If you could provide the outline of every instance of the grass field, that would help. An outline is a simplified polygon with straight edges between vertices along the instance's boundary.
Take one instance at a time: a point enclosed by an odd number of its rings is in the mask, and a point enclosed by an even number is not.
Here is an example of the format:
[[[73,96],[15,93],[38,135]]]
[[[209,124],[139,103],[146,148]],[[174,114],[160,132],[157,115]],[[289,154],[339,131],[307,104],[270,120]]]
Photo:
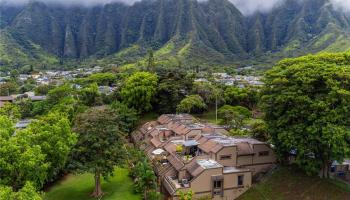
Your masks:
[[[214,124],[219,124],[221,121],[222,120],[218,118],[218,121],[216,121],[216,114],[215,109],[211,109],[201,114],[194,114],[194,116],[204,122],[208,122]]]
[[[270,176],[266,177],[259,183],[255,185],[247,192],[240,197],[239,200],[350,200],[350,186],[338,181],[332,180],[324,180],[317,177],[309,177],[302,173],[290,168],[281,168],[276,171]]]
[[[93,175],[89,174],[85,174],[81,175],[69,175],[63,180],[58,183],[49,190],[44,196],[43,200],[96,200],[93,198],[89,197],[89,195],[93,190],[94,186],[94,182]],[[132,180],[129,178],[127,169],[116,169],[114,177],[110,178],[109,182],[103,181],[102,184],[102,188],[105,194],[100,200],[141,200],[141,197],[133,192]]]
[[[155,120],[157,120],[157,119],[159,116],[159,114],[152,112],[144,114],[140,117],[140,118],[138,122],[139,127],[140,126],[146,123],[147,122]]]

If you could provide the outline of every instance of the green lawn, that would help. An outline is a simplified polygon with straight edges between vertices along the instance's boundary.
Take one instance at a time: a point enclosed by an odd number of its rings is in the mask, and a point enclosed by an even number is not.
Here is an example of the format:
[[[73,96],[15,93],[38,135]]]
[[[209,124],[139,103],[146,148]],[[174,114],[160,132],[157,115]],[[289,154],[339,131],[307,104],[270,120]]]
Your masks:
[[[85,174],[81,175],[70,175],[63,180],[58,183],[49,190],[44,196],[43,200],[92,200],[95,199],[88,196],[93,190],[94,186],[94,182],[93,175],[89,174]],[[103,181],[102,188],[105,194],[100,200],[141,200],[141,197],[133,192],[133,184],[131,179],[129,178],[127,169],[116,169],[114,176],[110,178],[109,182]]]
[[[255,185],[238,199],[241,200],[350,200],[350,186],[338,181],[330,180],[324,180],[317,177],[311,177],[307,176],[301,172],[299,172],[292,168],[281,168],[276,171],[271,175],[266,177],[259,183]]]
[[[139,127],[140,126],[150,121],[152,121],[157,120],[157,119],[159,116],[160,115],[154,112],[150,112],[150,113],[143,114],[140,118],[138,122]]]
[[[216,114],[215,109],[211,109],[201,114],[194,114],[195,117],[200,119],[201,121],[210,123],[215,124],[219,124],[221,120],[221,119],[218,118],[218,121],[216,121]]]

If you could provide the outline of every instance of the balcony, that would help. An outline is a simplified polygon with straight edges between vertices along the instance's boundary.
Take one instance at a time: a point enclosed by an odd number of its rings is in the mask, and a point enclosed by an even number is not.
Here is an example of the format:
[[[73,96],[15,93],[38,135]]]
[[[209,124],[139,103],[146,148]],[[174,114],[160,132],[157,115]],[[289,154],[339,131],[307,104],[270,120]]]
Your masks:
[[[184,184],[180,183],[178,179],[179,178],[167,176],[164,179],[163,183],[165,188],[167,189],[170,194],[175,194],[176,192],[176,191],[189,188],[190,186],[190,184],[188,182]]]

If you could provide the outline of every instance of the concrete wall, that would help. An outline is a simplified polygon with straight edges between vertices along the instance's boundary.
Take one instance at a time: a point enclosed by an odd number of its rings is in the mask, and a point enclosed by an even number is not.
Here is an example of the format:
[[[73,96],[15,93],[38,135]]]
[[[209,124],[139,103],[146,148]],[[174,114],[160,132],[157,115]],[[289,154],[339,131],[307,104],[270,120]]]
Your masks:
[[[236,146],[232,146],[230,147],[225,147],[221,150],[214,156],[216,156],[215,160],[219,163],[226,167],[231,167],[236,166],[236,160],[237,148]],[[231,157],[231,159],[221,159],[221,156],[227,156],[225,155],[230,155]]]
[[[253,157],[253,164],[269,163],[273,163],[276,162],[276,157],[273,151],[268,145],[264,144],[255,144],[254,147],[254,153],[255,153]],[[269,152],[268,156],[261,156],[260,157],[259,152],[263,152],[265,151]]]
[[[253,156],[251,155],[247,155],[245,156],[238,156],[237,159],[237,166],[242,166],[243,164],[243,166],[247,165],[251,165],[253,164],[252,159]]]
[[[211,177],[217,175],[222,175],[222,168],[216,168],[214,169],[208,169],[204,171],[195,179],[191,182],[191,187],[193,191],[194,192],[199,194],[205,192],[211,192],[212,190],[212,188]]]

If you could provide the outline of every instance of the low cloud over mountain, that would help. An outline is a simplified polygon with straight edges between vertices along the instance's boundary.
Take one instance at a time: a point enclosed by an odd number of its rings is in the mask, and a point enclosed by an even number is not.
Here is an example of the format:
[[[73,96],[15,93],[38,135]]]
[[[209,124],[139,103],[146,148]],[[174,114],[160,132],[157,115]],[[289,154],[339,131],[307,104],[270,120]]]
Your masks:
[[[245,15],[250,15],[258,11],[263,13],[268,12],[274,8],[284,3],[287,0],[228,0],[231,2]],[[113,2],[121,2],[130,5],[142,0],[36,0],[42,2],[59,4],[68,5],[77,5],[92,6],[102,4],[107,4]],[[350,12],[350,0],[329,0],[337,10],[338,9],[346,12]],[[5,2],[9,4],[14,4],[19,5],[28,3],[33,0],[0,0],[1,3]],[[200,1],[209,1],[207,0],[197,0]],[[303,0],[295,0],[298,1],[305,1]]]

